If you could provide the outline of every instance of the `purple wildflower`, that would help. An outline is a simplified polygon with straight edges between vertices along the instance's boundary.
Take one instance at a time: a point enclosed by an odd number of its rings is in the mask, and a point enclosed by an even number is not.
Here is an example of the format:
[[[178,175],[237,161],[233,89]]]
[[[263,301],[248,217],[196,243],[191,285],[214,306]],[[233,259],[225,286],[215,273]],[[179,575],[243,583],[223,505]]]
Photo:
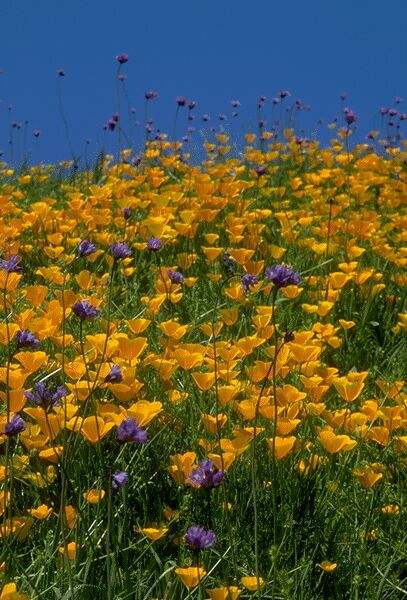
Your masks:
[[[277,288],[281,288],[290,285],[299,285],[301,281],[300,275],[296,272],[289,266],[284,264],[277,264],[266,269],[265,274],[266,279],[270,280]]]
[[[131,257],[132,256],[132,252],[128,245],[127,244],[122,242],[117,242],[119,243],[114,243],[111,247],[111,251],[114,258],[115,259],[117,260]]]
[[[158,94],[157,92],[153,90],[148,90],[150,91],[145,92],[145,99],[148,100],[153,100],[158,98]]]
[[[27,330],[19,330],[15,335],[15,340],[18,348],[37,348],[40,346],[40,342],[37,338],[31,331]]]
[[[94,318],[98,316],[100,312],[96,307],[86,300],[82,300],[75,303],[72,308],[73,312],[77,316],[82,320]]]
[[[123,471],[116,471],[112,476],[112,488],[115,492],[116,491],[122,488],[128,483],[129,477],[127,472]]]
[[[181,272],[172,270],[168,270],[168,276],[172,284],[183,284],[185,280],[184,276]]]
[[[65,76],[65,72],[64,69],[61,68],[57,70],[57,74],[59,77],[63,77]]]
[[[187,98],[186,98],[182,96],[178,96],[176,99],[176,102],[178,107],[182,107],[186,106],[187,102],[188,102]]]
[[[125,220],[129,220],[131,216],[132,212],[131,208],[127,207],[126,206],[123,210],[123,217]]]
[[[207,459],[199,461],[197,468],[193,469],[189,477],[189,483],[194,487],[210,488],[219,486],[224,478],[224,471],[218,470],[212,460]]]
[[[258,177],[259,177],[265,174],[267,170],[266,166],[262,165],[257,165],[254,169]]]
[[[231,100],[230,103],[233,108],[239,108],[241,105],[240,101],[236,99],[237,100]]]
[[[37,129],[33,131],[33,135],[35,138],[39,138],[41,134],[41,131]]]
[[[255,275],[248,273],[246,273],[246,274],[242,276],[241,281],[242,287],[245,293],[249,292],[251,286],[257,285],[258,281],[258,277]]]
[[[121,65],[126,63],[127,61],[128,63],[129,58],[128,54],[124,53],[120,53],[122,54],[118,54],[116,57],[117,62]]]
[[[94,244],[87,240],[82,240],[79,244],[77,248],[77,255],[80,257],[86,257],[88,256],[96,251],[96,247]]]
[[[349,108],[345,108],[343,112],[344,112],[345,118],[346,123],[349,125],[354,124],[352,123],[356,122],[357,118],[356,114],[350,109]]]
[[[107,376],[105,377],[104,381],[108,383],[119,383],[123,381],[123,376],[121,371],[120,366],[115,364],[111,368]]]
[[[153,238],[149,238],[147,242],[147,249],[151,251],[157,252],[158,251],[162,248],[162,243],[160,239],[152,237]]]
[[[138,444],[142,444],[146,442],[148,438],[148,434],[146,430],[138,426],[136,420],[131,418],[125,418],[122,422],[117,429],[117,437],[118,441],[122,443],[129,442],[133,442]]]
[[[45,410],[50,407],[55,406],[60,404],[60,400],[68,393],[64,386],[58,386],[55,391],[47,387],[46,382],[41,381],[36,384],[32,391],[25,391],[24,396],[28,401],[38,406],[41,406]]]
[[[5,259],[0,260],[0,269],[5,271],[9,273],[13,272],[18,273],[22,271],[22,268],[19,263],[21,262],[21,257],[18,255],[13,255],[7,260],[3,260]]]
[[[206,529],[200,526],[195,525],[190,527],[189,527],[184,537],[186,545],[191,549],[197,551],[201,551],[212,547],[216,542],[216,536],[214,532],[210,529],[206,530]]]
[[[25,422],[19,414],[15,414],[5,426],[4,432],[6,436],[10,437],[18,434],[24,430],[26,426]]]

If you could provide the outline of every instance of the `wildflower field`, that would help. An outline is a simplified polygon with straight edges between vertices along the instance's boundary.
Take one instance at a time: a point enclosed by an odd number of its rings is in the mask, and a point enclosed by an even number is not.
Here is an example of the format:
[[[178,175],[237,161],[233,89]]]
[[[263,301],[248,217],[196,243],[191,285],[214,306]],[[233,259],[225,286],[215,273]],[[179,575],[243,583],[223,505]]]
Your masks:
[[[241,158],[230,158],[228,137],[220,132],[205,147],[206,157],[196,166],[180,154],[178,145],[162,139],[149,142],[141,159],[132,163],[129,151],[122,151],[119,162],[103,155],[94,170],[62,171],[62,166],[37,166],[16,173],[4,163],[0,170],[0,559],[0,599],[225,600],[268,598],[275,600],[399,600],[406,596],[407,562],[406,528],[407,396],[404,379],[406,370],[407,152],[404,145],[374,151],[364,143],[351,147],[346,131],[324,149],[315,142],[302,142],[288,129],[280,142],[248,134]]]

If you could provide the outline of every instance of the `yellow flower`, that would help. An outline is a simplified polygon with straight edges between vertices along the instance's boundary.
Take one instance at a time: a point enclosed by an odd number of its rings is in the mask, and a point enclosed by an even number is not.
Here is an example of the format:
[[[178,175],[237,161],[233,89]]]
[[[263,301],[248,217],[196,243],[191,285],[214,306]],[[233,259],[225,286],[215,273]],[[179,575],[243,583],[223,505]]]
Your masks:
[[[18,592],[17,587],[15,583],[7,583],[2,589],[0,596],[0,600],[30,600],[30,596]]]
[[[105,490],[101,489],[91,489],[89,490],[83,494],[84,499],[90,504],[98,504],[105,496]]]
[[[241,593],[241,590],[236,586],[226,586],[222,587],[209,589],[206,589],[206,591],[210,597],[210,600],[237,600]]]
[[[241,578],[241,583],[244,587],[250,591],[256,591],[262,587],[264,586],[264,581],[261,577],[251,576],[246,576]]]
[[[153,541],[157,541],[158,540],[166,535],[168,531],[168,527],[149,527],[145,528],[142,528],[134,530],[136,531],[143,534],[149,539]]]
[[[318,563],[318,566],[326,572],[330,573],[334,571],[337,567],[337,563],[333,563],[328,561],[323,561],[320,563]]]
[[[53,509],[44,504],[42,504],[36,508],[30,509],[28,511],[32,516],[40,520],[44,520],[48,518],[52,513]]]
[[[179,567],[175,569],[175,572],[185,586],[190,589],[196,587],[205,576],[206,572],[204,568],[200,566],[189,566],[191,567],[183,568]]]
[[[71,542],[66,545],[67,546],[62,546],[58,548],[58,550],[59,554],[69,559],[70,560],[75,560],[77,551],[77,545],[75,542]]]
[[[381,508],[381,512],[386,515],[395,516],[399,515],[400,513],[400,509],[399,505],[395,504],[387,504],[389,505],[385,505]]]

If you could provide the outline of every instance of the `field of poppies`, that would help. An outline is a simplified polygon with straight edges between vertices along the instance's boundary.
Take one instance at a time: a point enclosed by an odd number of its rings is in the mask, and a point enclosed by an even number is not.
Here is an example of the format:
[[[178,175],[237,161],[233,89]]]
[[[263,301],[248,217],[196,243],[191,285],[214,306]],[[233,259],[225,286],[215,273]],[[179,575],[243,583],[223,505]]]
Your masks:
[[[221,132],[205,145],[206,158],[196,165],[164,138],[149,142],[141,159],[131,162],[131,150],[122,150],[120,160],[102,155],[95,169],[72,171],[69,164],[31,167],[20,172],[0,165],[0,599],[5,600],[97,599],[118,600],[227,600],[265,598],[276,600],[399,600],[407,595],[406,469],[407,459],[406,327],[407,199],[407,146],[373,149],[366,144],[351,146],[345,129],[326,147],[297,139],[289,128],[280,142],[248,133],[243,155],[231,158],[229,138]]]

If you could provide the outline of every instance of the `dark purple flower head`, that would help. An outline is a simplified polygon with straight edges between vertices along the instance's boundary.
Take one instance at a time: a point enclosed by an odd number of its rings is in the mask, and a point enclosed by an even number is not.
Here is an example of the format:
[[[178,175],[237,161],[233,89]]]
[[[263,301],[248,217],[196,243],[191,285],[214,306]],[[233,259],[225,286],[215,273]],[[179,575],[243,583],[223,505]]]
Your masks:
[[[389,116],[392,117],[393,117],[399,114],[397,110],[392,108],[391,107],[388,111]]]
[[[148,100],[153,100],[158,98],[158,94],[157,92],[153,90],[150,90],[145,92],[145,99]]]
[[[206,529],[200,526],[195,525],[190,527],[189,527],[184,537],[186,545],[191,549],[197,551],[201,551],[212,547],[216,542],[216,536],[214,532],[210,529],[206,530]]]
[[[24,430],[26,426],[25,422],[19,414],[16,414],[6,423],[4,431],[6,435],[10,437],[18,434]]]
[[[236,261],[232,258],[228,252],[225,252],[222,257],[222,259],[223,267],[227,275],[231,276],[235,273],[237,265]]]
[[[178,96],[176,99],[177,106],[182,107],[186,106],[187,102],[188,102],[187,98],[186,98],[182,96]]]
[[[188,101],[188,108],[189,110],[193,110],[196,107],[197,103],[195,100],[192,100]]]
[[[116,242],[118,243],[114,243],[111,247],[111,251],[113,256],[116,260],[132,257],[132,252],[128,245],[126,243],[120,242]]]
[[[239,108],[241,105],[240,101],[236,99],[237,100],[231,100],[230,103],[233,108]]]
[[[129,477],[127,472],[123,471],[116,471],[112,476],[112,488],[115,492],[116,491],[122,488],[128,483]]]
[[[259,280],[257,276],[252,274],[246,273],[246,274],[242,276],[241,281],[242,287],[245,293],[249,292],[251,286],[253,286],[257,284]]]
[[[111,368],[107,376],[105,377],[104,381],[108,383],[119,383],[123,381],[123,376],[121,371],[120,366],[115,364]]]
[[[258,177],[265,174],[267,170],[267,167],[263,165],[259,165],[255,167],[255,171]]]
[[[41,381],[36,383],[32,391],[25,391],[24,396],[28,401],[38,406],[41,406],[45,410],[49,408],[60,404],[60,400],[68,393],[64,386],[58,386],[55,391],[47,387],[46,382]]]
[[[94,244],[87,240],[82,240],[79,244],[77,248],[77,255],[80,257],[86,257],[88,256],[96,251],[96,247]]]
[[[195,469],[193,469],[189,477],[189,483],[194,487],[211,488],[219,486],[223,480],[224,476],[224,471],[217,469],[212,460],[206,459],[200,461]]]
[[[121,65],[126,63],[127,61],[128,63],[129,58],[128,54],[124,53],[120,53],[122,54],[118,54],[116,57],[117,62]]]
[[[340,95],[340,99],[343,101],[347,98],[347,94],[346,92],[342,92]]]
[[[218,117],[220,121],[224,121],[227,120],[227,115],[222,113],[221,112],[218,116]]]
[[[33,131],[33,135],[35,138],[39,138],[41,134],[41,131],[37,129]]]
[[[131,208],[127,207],[126,206],[123,210],[123,217],[125,220],[129,220],[131,216],[132,212]]]
[[[40,346],[40,342],[35,335],[31,331],[27,330],[19,330],[15,335],[15,340],[18,348],[37,348]]]
[[[18,255],[13,255],[7,260],[3,260],[5,259],[0,260],[0,269],[5,271],[9,273],[15,272],[16,273],[22,272],[22,268],[19,263],[21,262],[21,257]]]
[[[202,119],[204,122],[208,122],[210,120],[210,116],[208,114],[204,114],[203,116],[202,114]]]
[[[345,120],[348,125],[350,125],[354,123],[357,119],[357,117],[355,113],[349,108],[345,108],[343,112],[344,112]]]
[[[138,426],[136,420],[131,418],[125,418],[122,422],[117,429],[117,440],[122,443],[129,442],[133,442],[139,444],[145,443],[148,439],[148,435],[146,430]]]
[[[299,285],[301,281],[300,275],[296,272],[289,266],[284,264],[278,264],[268,267],[265,272],[265,278],[271,281],[277,288],[281,288],[290,285]]]
[[[183,284],[185,280],[184,276],[181,272],[172,270],[168,270],[168,276],[172,284]]]
[[[291,93],[287,90],[280,90],[278,93],[279,98],[283,99],[291,96]]]
[[[124,82],[127,78],[126,74],[120,73],[117,75],[117,79],[122,82]]]
[[[162,243],[160,239],[152,237],[153,238],[149,238],[147,242],[147,249],[151,251],[157,252],[158,251],[162,248]]]
[[[399,96],[396,96],[394,102],[396,103],[394,104],[399,104],[403,102],[403,98]]]
[[[77,316],[82,320],[90,319],[94,318],[98,316],[100,312],[96,307],[86,300],[82,300],[75,303],[72,308],[73,312]]]
[[[57,70],[57,74],[59,77],[63,77],[65,76],[65,72],[64,69],[61,68]]]
[[[275,96],[272,100],[272,104],[274,105],[278,105],[280,102],[281,101],[280,98],[276,97]]]

